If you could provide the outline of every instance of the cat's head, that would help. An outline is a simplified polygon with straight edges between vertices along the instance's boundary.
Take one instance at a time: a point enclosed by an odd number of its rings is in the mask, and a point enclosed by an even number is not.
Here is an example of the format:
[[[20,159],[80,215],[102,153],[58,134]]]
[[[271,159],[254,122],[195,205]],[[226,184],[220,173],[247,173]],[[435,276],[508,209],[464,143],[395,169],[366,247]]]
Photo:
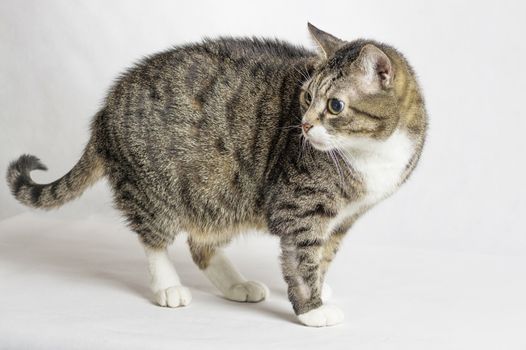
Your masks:
[[[319,59],[308,80],[304,82],[300,96],[300,102],[303,114],[302,121],[303,134],[316,149],[326,151],[336,148],[358,148],[372,140],[379,141],[384,140],[390,136],[398,126],[400,118],[400,97],[395,85],[395,79],[408,79],[400,76],[410,74],[404,65],[400,64],[402,59],[395,50],[385,45],[370,41],[361,40],[346,42],[318,29],[309,23],[309,30],[319,50]]]

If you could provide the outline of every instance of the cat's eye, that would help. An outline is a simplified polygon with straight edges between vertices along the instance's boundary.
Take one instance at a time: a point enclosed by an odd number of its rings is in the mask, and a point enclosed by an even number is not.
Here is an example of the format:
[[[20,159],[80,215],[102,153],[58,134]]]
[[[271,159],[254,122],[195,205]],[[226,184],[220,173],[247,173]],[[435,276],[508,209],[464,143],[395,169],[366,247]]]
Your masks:
[[[328,111],[332,114],[336,115],[342,112],[344,108],[345,105],[343,101],[340,100],[335,98],[332,98],[328,100],[327,107]]]
[[[305,91],[303,95],[303,99],[306,105],[309,106],[312,102],[312,96],[309,91]]]

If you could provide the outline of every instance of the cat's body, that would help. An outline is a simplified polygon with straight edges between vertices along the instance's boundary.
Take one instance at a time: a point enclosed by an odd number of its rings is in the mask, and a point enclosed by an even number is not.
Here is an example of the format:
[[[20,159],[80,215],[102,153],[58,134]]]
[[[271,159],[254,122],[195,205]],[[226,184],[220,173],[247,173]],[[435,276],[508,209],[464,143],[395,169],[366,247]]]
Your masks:
[[[22,202],[33,207],[54,208],[81,194],[83,190],[102,176],[106,176],[112,187],[116,204],[145,245],[157,301],[163,306],[181,306],[190,302],[191,294],[180,282],[166,255],[166,248],[180,231],[186,232],[194,261],[227,298],[240,301],[261,301],[268,293],[261,283],[246,281],[217,249],[241,232],[256,228],[281,237],[283,271],[294,309],[304,324],[318,326],[336,324],[344,316],[336,309],[322,305],[321,288],[326,270],[338,247],[341,238],[356,219],[369,208],[395,191],[411,172],[419,158],[425,135],[426,117],[418,86],[405,60],[392,48],[375,43],[388,56],[381,56],[371,48],[370,55],[382,60],[373,68],[383,67],[378,85],[374,77],[342,71],[342,65],[360,61],[372,42],[358,41],[346,44],[311,26],[311,31],[325,53],[325,60],[306,50],[278,41],[250,39],[221,39],[177,48],[148,58],[121,76],[108,95],[105,106],[94,118],[91,139],[79,163],[64,177],[48,185],[36,185],[28,175],[31,170],[45,168],[35,157],[24,156],[10,166],[8,178],[13,194]],[[357,113],[345,123],[344,112],[329,114],[320,99],[322,89],[326,94],[345,83],[350,113]],[[306,90],[320,95],[306,102]],[[315,146],[316,150],[302,143],[302,134]],[[321,150],[328,145],[339,145],[339,150]],[[348,133],[354,134],[352,139],[345,138]],[[356,72],[350,65],[347,71]]]

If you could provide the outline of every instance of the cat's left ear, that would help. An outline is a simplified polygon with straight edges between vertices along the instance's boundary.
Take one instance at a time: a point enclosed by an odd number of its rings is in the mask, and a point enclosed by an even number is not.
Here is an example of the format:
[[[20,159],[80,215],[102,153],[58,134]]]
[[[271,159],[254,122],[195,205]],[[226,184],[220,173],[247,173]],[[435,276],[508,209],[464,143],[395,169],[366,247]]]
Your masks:
[[[318,46],[318,47],[321,52],[322,59],[326,59],[334,54],[340,47],[346,43],[346,42],[335,37],[334,36],[319,29],[310,23],[308,23],[308,29],[313,39]]]
[[[373,85],[379,85],[384,88],[388,88],[391,86],[393,78],[393,67],[391,61],[387,55],[375,45],[371,44],[366,44],[361,50],[356,62],[363,73],[363,76],[366,83]]]

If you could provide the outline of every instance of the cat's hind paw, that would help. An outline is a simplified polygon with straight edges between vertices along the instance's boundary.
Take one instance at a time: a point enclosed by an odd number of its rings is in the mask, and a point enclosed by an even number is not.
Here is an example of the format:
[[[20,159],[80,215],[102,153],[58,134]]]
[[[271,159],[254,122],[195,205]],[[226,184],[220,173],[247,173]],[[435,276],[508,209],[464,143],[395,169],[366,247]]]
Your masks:
[[[173,286],[168,288],[161,290],[155,293],[155,298],[157,303],[161,306],[174,308],[188,305],[192,301],[192,296],[190,291],[187,287],[181,286]]]
[[[314,327],[322,327],[335,325],[343,322],[344,318],[344,313],[338,308],[334,306],[330,305],[323,305],[319,307],[302,314],[298,315],[298,317],[301,323],[307,326]]]
[[[263,284],[259,282],[253,281],[248,281],[234,285],[225,293],[224,297],[232,301],[245,302],[259,302],[267,298],[269,294],[268,288]]]

